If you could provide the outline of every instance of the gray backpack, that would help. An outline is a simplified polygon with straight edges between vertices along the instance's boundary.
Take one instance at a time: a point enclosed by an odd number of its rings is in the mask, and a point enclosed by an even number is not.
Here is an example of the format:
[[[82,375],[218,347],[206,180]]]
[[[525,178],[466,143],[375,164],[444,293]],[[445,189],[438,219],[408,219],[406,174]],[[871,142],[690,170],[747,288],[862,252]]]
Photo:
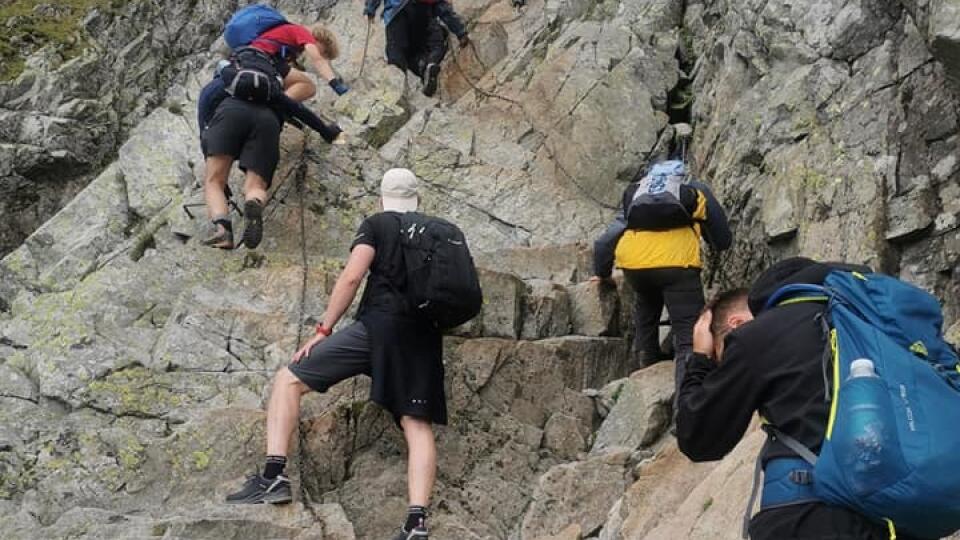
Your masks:
[[[628,228],[642,230],[667,230],[692,225],[695,221],[692,215],[697,203],[697,190],[688,184],[685,164],[681,161],[673,160],[660,163],[653,166],[648,174],[636,183],[636,189],[629,201],[625,201],[625,212]]]

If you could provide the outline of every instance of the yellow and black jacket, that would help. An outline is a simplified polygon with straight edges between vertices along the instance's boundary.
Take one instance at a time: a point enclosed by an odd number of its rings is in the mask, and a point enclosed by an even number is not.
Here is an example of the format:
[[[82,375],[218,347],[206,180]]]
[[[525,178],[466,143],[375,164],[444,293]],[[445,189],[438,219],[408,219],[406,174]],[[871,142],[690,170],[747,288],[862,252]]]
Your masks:
[[[708,187],[701,182],[692,181],[687,184],[696,189],[697,199],[691,214],[695,221],[692,225],[661,231],[628,229],[622,208],[614,222],[595,243],[594,250],[595,275],[608,278],[614,265],[619,268],[632,270],[662,268],[702,268],[700,240],[702,236],[715,250],[726,250],[732,243],[732,236],[725,213]],[[624,201],[630,201],[637,185],[632,183],[624,194]]]

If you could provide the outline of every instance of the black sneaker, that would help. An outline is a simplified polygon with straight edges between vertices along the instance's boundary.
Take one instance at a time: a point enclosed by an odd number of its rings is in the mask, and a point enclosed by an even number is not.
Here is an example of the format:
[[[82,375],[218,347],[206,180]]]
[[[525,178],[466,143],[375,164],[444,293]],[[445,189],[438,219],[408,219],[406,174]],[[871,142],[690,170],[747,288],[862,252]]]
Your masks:
[[[436,93],[439,81],[440,65],[436,63],[431,63],[426,66],[424,72],[422,93],[427,97],[431,97]]]
[[[262,221],[263,207],[261,203],[255,199],[250,199],[244,205],[244,209],[245,227],[243,233],[241,242],[249,249],[254,249],[259,245],[262,239],[263,225]]]
[[[400,531],[392,540],[428,540],[428,532],[426,528],[422,526],[416,527],[412,530],[408,532],[402,528]]]
[[[264,503],[277,504],[290,503],[292,499],[290,481],[285,477],[279,474],[274,480],[268,480],[257,473],[248,477],[241,490],[226,497],[226,504],[260,504]]]

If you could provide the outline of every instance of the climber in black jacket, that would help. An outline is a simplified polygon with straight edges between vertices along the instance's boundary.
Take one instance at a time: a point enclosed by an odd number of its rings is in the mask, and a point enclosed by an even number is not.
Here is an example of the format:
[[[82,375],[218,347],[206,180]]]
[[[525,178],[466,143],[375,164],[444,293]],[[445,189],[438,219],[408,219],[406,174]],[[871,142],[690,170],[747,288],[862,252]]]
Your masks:
[[[677,437],[681,451],[693,461],[719,460],[734,448],[743,436],[755,412],[817,453],[825,434],[829,405],[824,399],[823,355],[826,344],[818,317],[825,305],[817,303],[799,303],[758,314],[769,297],[781,286],[792,283],[821,283],[832,269],[839,268],[863,271],[863,267],[820,263],[804,258],[792,258],[777,263],[760,276],[749,291],[742,289],[721,294],[709,304],[694,329],[694,352],[689,361],[678,398]],[[750,521],[750,537],[755,540],[824,539],[847,540],[885,540],[889,537],[887,529],[848,509],[810,502],[773,508],[763,508]],[[761,458],[764,464],[777,457],[795,457],[794,453],[778,441],[770,441]]]

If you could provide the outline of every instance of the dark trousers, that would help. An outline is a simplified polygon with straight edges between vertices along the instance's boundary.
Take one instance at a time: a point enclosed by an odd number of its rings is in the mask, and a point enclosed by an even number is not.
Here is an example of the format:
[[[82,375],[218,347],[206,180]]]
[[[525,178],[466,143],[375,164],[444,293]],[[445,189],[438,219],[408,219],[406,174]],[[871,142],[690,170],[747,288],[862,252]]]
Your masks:
[[[674,342],[676,384],[678,388],[685,371],[686,360],[692,352],[693,340],[693,328],[705,304],[699,268],[659,268],[658,269],[624,270],[626,280],[635,292],[634,320],[635,326],[634,351],[644,365],[654,363],[660,355],[659,323],[664,304],[669,314]]]
[[[411,71],[422,78],[426,66],[431,63],[440,64],[448,51],[447,31],[437,18],[432,5],[411,0],[390,22],[386,28],[386,53],[388,63],[397,67],[403,71]]]
[[[749,529],[750,540],[886,540],[890,538],[887,527],[873,523],[857,513],[847,509],[816,503],[764,510],[752,517]],[[901,540],[920,540],[898,531],[897,538]]]

